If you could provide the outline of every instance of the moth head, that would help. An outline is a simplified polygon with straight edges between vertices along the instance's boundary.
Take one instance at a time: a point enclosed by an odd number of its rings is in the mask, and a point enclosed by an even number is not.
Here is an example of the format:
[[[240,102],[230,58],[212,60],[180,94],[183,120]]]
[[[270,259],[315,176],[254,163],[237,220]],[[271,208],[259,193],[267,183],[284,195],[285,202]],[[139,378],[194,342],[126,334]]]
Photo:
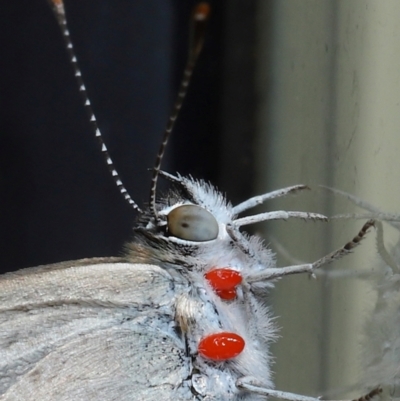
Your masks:
[[[201,180],[198,181],[190,177],[175,176],[164,172],[160,172],[160,176],[171,182],[172,187],[166,196],[159,198],[156,203],[157,216],[153,213],[153,209],[150,206],[139,218],[139,225],[140,231],[147,230],[148,234],[158,238],[163,237],[177,243],[197,246],[199,243],[212,241],[222,237],[225,230],[223,229],[224,225],[232,221],[232,215],[231,206],[219,192],[211,185]]]
[[[211,185],[201,180],[198,181],[190,177],[173,176],[162,172],[161,177],[166,177],[172,184],[170,190],[165,194],[158,197],[156,202],[157,216],[153,212],[153,208],[149,206],[139,213],[137,222],[134,227],[134,241],[127,244],[128,252],[138,260],[148,263],[156,263],[160,260],[164,263],[170,263],[176,266],[193,266],[197,255],[210,248],[214,250],[216,245],[227,241],[226,227],[232,220],[231,206],[219,192]]]

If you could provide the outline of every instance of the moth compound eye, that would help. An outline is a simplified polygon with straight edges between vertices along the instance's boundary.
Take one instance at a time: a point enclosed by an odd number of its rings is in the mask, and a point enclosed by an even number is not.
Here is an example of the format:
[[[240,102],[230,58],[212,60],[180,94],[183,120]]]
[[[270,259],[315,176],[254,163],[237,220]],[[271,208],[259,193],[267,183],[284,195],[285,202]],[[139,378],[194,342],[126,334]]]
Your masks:
[[[184,240],[200,242],[213,240],[217,238],[219,229],[217,221],[212,214],[200,206],[192,205],[183,205],[172,210],[167,216],[168,222],[168,229],[171,235]]]

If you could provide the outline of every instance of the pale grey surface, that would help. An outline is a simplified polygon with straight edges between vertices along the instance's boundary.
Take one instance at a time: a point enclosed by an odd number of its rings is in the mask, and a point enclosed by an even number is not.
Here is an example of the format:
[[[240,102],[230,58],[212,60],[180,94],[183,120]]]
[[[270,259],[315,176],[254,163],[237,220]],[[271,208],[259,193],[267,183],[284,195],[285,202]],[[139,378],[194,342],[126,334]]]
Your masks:
[[[259,1],[259,48],[258,89],[262,100],[259,112],[259,139],[257,150],[259,192],[295,184],[323,184],[347,191],[370,202],[386,212],[400,212],[400,22],[400,3],[395,0],[376,1],[366,0],[338,1],[279,1],[274,2],[273,54],[266,53],[270,38],[262,33],[266,28],[263,23],[265,2]],[[327,276],[314,281],[302,276],[281,280],[274,293],[274,306],[283,330],[276,350],[277,388],[313,395],[328,391],[332,397],[360,396],[371,384],[363,382],[362,354],[371,350],[360,349],[363,324],[374,304],[375,293],[364,280],[347,278],[337,279]],[[330,223],[325,228],[318,224],[277,223],[269,225],[266,237],[276,240],[287,252],[286,256],[281,253],[277,263],[286,265],[291,257],[305,261],[313,260],[352,237],[363,222],[346,221]],[[309,194],[299,195],[287,201],[273,201],[271,208],[300,209],[331,214],[355,211],[350,203],[323,192],[314,191]],[[376,266],[376,251],[373,233],[353,255],[330,269],[334,273],[357,269],[368,272]],[[394,233],[394,239],[387,238],[388,243],[395,242],[398,234]],[[387,236],[394,232],[386,228]]]
[[[157,266],[122,263],[107,263],[82,265],[72,262],[26,270],[0,277],[0,346],[1,350],[0,369],[0,400],[28,400],[32,399],[49,400],[131,400],[136,399],[159,400],[162,393],[164,399],[175,400],[180,392],[175,390],[189,374],[189,363],[180,340],[171,327],[173,316],[171,289],[172,279],[168,273]],[[179,284],[175,279],[174,286],[176,290]]]

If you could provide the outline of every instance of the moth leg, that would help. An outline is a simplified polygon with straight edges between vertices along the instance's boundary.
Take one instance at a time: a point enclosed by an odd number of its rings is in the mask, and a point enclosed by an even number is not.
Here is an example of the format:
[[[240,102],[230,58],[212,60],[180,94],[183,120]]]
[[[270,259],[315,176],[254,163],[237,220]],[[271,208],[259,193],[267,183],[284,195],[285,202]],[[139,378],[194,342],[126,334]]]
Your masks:
[[[363,226],[359,233],[349,242],[342,247],[336,250],[312,263],[290,266],[279,268],[270,268],[258,273],[249,274],[246,278],[248,283],[254,283],[276,279],[290,274],[307,273],[313,274],[316,269],[340,259],[350,253],[361,241],[365,236],[369,228],[376,225],[374,220],[368,220]]]
[[[353,400],[354,401],[368,401],[377,395],[378,395],[383,392],[381,387],[378,387],[369,392],[369,393],[362,396],[357,399]]]
[[[321,185],[320,187],[331,192],[335,194],[343,197],[361,208],[372,213],[367,214],[343,214],[334,216],[331,218],[366,218],[362,216],[371,216],[369,218],[379,219],[380,220],[385,221],[392,225],[396,228],[399,228],[398,224],[397,224],[400,220],[399,214],[393,213],[389,213],[385,212],[373,205],[368,202],[349,193],[337,189],[324,186]]]
[[[306,212],[296,211],[286,211],[282,210],[280,211],[276,211],[257,214],[244,217],[233,220],[233,225],[236,227],[240,227],[246,225],[254,224],[259,222],[275,220],[286,220],[290,218],[294,218],[306,220],[321,221],[328,221],[327,217],[321,214],[317,213]]]
[[[253,259],[258,260],[257,255],[253,252],[252,252],[250,247],[248,245],[248,239],[242,235],[242,234],[239,230],[234,228],[230,223],[226,227],[227,232],[230,237],[234,242],[237,247],[245,254],[252,258]]]
[[[393,271],[398,273],[400,269],[400,267],[392,257],[388,250],[386,248],[384,243],[383,230],[383,226],[381,222],[377,220],[376,224],[377,232],[376,239],[376,243],[378,252],[382,259]]]
[[[237,214],[261,204],[268,200],[286,196],[302,190],[311,190],[308,186],[300,184],[301,185],[296,185],[280,189],[264,194],[253,197],[235,206],[233,209],[234,214]]]
[[[252,377],[244,377],[237,380],[236,385],[238,388],[246,390],[250,392],[262,395],[269,397],[273,397],[284,400],[291,401],[321,401],[321,397],[311,397],[297,394],[293,393],[270,389],[263,386],[263,384],[256,379]],[[352,401],[369,401],[369,400],[382,392],[382,389],[379,387],[374,389],[367,394],[359,398]],[[342,401],[350,401],[352,400],[339,400]]]
[[[267,388],[263,386],[263,384],[256,379],[252,377],[242,377],[236,381],[236,386],[240,389],[246,390],[252,393],[263,395],[269,397],[273,397],[284,400],[293,401],[320,401],[319,398],[300,395],[293,393],[288,392],[284,392],[277,390]]]
[[[324,186],[319,186],[322,188],[347,199],[356,205],[370,212],[369,214],[342,214],[333,216],[332,219],[343,218],[365,218],[365,216],[378,220],[384,221],[391,225],[398,230],[400,230],[399,222],[400,218],[399,214],[390,213],[386,213],[368,202],[349,193],[337,189]],[[383,239],[383,227],[381,221],[376,222],[377,233],[376,240],[378,252],[385,263],[397,272],[400,268],[386,249]]]
[[[371,213],[358,213],[340,214],[332,216],[331,219],[372,219],[384,221],[391,225],[396,229],[400,229],[399,222],[400,224],[400,215],[396,213],[388,213],[381,210],[375,206],[364,200],[344,191],[332,188],[326,186],[320,185],[321,188],[329,191],[336,195],[343,197],[361,208],[366,210]]]

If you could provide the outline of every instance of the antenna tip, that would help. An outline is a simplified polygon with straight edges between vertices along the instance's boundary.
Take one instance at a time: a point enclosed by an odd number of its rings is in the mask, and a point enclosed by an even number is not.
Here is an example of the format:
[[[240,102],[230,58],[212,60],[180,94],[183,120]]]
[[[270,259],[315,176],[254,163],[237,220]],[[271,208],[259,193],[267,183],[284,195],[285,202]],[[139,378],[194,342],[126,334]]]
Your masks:
[[[209,4],[205,2],[201,2],[195,7],[193,15],[193,19],[197,21],[203,21],[208,19],[211,11],[211,8]]]
[[[48,2],[50,5],[57,18],[59,24],[61,24],[61,22],[64,18],[65,21],[65,17],[64,4],[63,0],[48,0]]]
[[[55,6],[62,6],[63,4],[63,0],[49,0],[49,2]]]

